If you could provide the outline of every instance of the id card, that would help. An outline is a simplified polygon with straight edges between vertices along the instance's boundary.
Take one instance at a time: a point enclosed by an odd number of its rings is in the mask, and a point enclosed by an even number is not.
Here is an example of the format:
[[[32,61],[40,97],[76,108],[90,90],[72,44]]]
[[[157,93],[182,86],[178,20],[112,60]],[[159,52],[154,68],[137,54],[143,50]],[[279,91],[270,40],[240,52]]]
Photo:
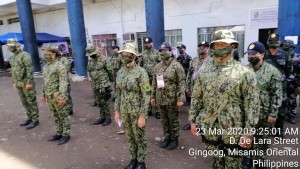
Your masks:
[[[164,88],[165,87],[164,82],[163,75],[159,76],[156,77],[157,83],[157,88]]]

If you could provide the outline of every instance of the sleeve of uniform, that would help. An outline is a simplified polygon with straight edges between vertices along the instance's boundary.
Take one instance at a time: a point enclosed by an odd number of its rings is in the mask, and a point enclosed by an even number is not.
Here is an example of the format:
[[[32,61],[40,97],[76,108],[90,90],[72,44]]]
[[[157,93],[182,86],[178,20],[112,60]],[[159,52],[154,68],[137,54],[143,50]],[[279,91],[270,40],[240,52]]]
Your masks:
[[[71,65],[68,59],[67,58],[62,56],[62,62],[65,66],[68,72],[70,70],[71,66]]]
[[[160,54],[157,50],[156,54],[157,60],[156,58],[158,64],[161,60]]]
[[[177,69],[176,71],[177,77],[176,77],[178,82],[176,90],[177,102],[180,101],[184,101],[185,97],[185,84],[186,80],[185,76],[185,72],[182,66],[178,62],[177,66],[178,65],[176,69]]]
[[[138,64],[140,67],[144,67],[144,61],[143,56],[142,54],[139,58],[139,60]]]
[[[109,78],[110,81],[113,82],[114,77],[113,79],[112,65],[110,61],[106,58],[105,60],[106,68]]]
[[[69,77],[66,69],[63,65],[59,64],[58,63],[59,79],[59,88],[60,96],[58,96],[62,99],[67,100],[68,98],[69,93],[68,92],[68,87],[70,83],[69,81]]]
[[[44,97],[45,97],[45,91],[44,82],[42,85],[42,89],[41,96]],[[42,72],[45,72],[45,66],[47,65],[45,65],[42,70]],[[44,77],[43,76],[43,78],[44,78]]]
[[[116,84],[116,89],[115,94],[116,96],[115,100],[114,107],[115,112],[120,112],[120,108],[121,98],[121,93],[120,89]],[[122,68],[119,72],[118,70],[117,77],[118,77],[120,72],[122,71]]]
[[[282,99],[283,95],[282,91],[281,74],[277,69],[275,69],[274,74],[271,79],[270,85],[271,84],[270,94],[270,98],[271,104],[270,102],[271,107],[270,108],[270,112],[269,116],[276,118],[277,118],[278,112],[278,110],[282,103]]]
[[[26,80],[27,84],[33,84],[34,82],[33,70],[31,57],[30,57],[27,53],[25,57],[24,55],[24,60],[23,60],[26,71],[26,78],[27,76]]]
[[[158,68],[158,65],[161,63],[158,63],[155,67],[153,72],[154,72],[152,81],[151,88],[151,99],[155,99],[156,93],[157,84],[156,73],[155,72]]]
[[[259,92],[258,83],[255,75],[253,71],[249,71],[244,74],[241,87],[242,101],[242,110],[244,114],[244,127],[248,129],[248,131],[252,131],[251,129],[255,128],[255,126],[257,123],[259,119],[260,104],[259,97]]]
[[[191,101],[191,106],[189,112],[189,121],[191,121],[193,123],[197,122],[196,121],[196,119],[201,109],[203,109],[203,92],[200,80],[200,78],[198,77],[195,82],[192,94]]]
[[[189,67],[186,79],[186,89],[191,90],[191,85],[192,71],[192,60],[189,64]]]
[[[149,79],[148,75],[144,69],[142,72],[141,70],[141,75],[140,77],[139,84],[141,91],[143,99],[142,104],[140,111],[140,115],[141,115],[145,118],[147,119],[148,117],[148,111],[147,111],[149,106],[150,100],[151,89],[149,81]]]

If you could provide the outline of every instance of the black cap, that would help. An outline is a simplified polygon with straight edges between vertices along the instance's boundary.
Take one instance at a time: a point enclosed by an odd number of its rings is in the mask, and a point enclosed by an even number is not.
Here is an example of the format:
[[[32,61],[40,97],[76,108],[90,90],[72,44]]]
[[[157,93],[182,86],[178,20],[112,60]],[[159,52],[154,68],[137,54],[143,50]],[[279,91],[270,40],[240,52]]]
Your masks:
[[[254,42],[250,44],[247,49],[247,53],[249,54],[253,54],[262,53],[266,51],[265,46],[260,42]]]
[[[209,43],[206,41],[202,41],[199,45],[198,43],[198,47],[202,46],[207,47],[209,47]]]
[[[163,50],[167,50],[171,51],[172,49],[171,45],[167,42],[163,42],[160,47],[159,51]]]
[[[279,41],[279,35],[274,33],[271,33],[268,38],[268,41]]]
[[[181,46],[177,46],[177,48],[182,48],[186,49],[186,46],[183,44],[179,45]]]
[[[112,46],[113,51],[115,49],[119,49],[117,50],[121,49],[117,46]]]
[[[153,42],[151,38],[149,37],[145,37],[144,39],[144,43],[152,43]]]

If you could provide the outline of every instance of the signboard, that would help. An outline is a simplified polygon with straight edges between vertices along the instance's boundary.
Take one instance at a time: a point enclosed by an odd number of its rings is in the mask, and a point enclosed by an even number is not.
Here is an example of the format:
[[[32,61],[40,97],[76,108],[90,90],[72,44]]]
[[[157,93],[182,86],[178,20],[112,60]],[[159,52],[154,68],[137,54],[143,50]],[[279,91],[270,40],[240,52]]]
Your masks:
[[[278,24],[278,6],[273,6],[275,7],[260,8],[250,9],[249,19],[250,21],[250,28],[277,28]]]

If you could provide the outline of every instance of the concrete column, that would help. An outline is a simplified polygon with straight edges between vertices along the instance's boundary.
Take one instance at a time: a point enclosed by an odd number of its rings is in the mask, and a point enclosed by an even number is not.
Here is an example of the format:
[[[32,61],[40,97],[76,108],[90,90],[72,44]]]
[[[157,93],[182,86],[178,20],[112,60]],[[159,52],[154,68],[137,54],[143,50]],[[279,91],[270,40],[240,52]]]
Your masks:
[[[298,36],[298,42],[293,42],[296,43],[297,43],[297,47],[295,50],[296,53],[300,53],[300,46],[299,42],[300,34],[300,1],[298,0],[279,0],[279,6],[278,4],[279,9],[278,18],[278,33],[280,37],[281,40],[284,40],[284,37],[287,36]]]
[[[87,58],[85,55],[85,49],[87,45],[86,40],[85,28],[83,10],[83,5],[81,0],[68,0],[66,1],[67,5],[67,9],[68,17],[70,32],[71,38],[70,36],[71,42],[72,54],[74,61],[75,70],[76,74],[80,76],[81,77],[86,77],[87,75]]]
[[[154,48],[158,49],[160,47],[161,43],[165,41],[164,19],[164,5],[163,0],[145,0],[145,4],[146,22],[146,26],[147,36],[151,37],[153,41]]]
[[[35,74],[40,74],[41,70],[40,60],[39,58],[37,42],[34,24],[33,15],[31,4],[31,0],[16,0],[17,7],[19,18],[21,28],[23,37],[24,45],[24,50],[31,54],[32,60],[33,65]]]

